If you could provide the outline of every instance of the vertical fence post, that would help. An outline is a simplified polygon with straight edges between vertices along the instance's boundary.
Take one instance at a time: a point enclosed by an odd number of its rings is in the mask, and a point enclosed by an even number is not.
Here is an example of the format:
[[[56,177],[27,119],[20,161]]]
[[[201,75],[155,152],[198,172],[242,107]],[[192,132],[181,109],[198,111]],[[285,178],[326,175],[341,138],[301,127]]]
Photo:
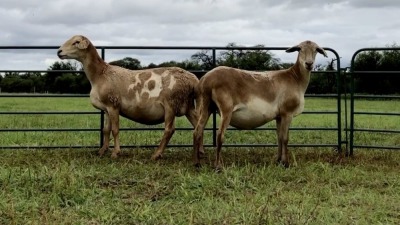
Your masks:
[[[354,65],[355,57],[358,52],[355,52],[351,60],[350,69],[350,83],[351,87],[350,100],[350,150],[348,154],[348,156],[352,156],[353,154],[354,135],[354,93],[355,89],[354,76]]]
[[[213,119],[212,117],[213,125],[213,144],[214,148],[216,146],[217,130],[217,119],[216,114],[217,114],[215,110],[213,113]],[[213,60],[212,58],[213,68],[217,67],[216,66],[216,50],[214,47],[212,50],[212,54]]]
[[[337,59],[337,71],[336,75],[337,85],[337,106],[338,114],[337,118],[338,128],[338,153],[341,153],[342,151],[342,138],[341,113],[341,77],[340,62],[340,58],[336,51],[332,50],[332,52],[336,55]]]
[[[348,109],[347,105],[348,101],[348,95],[347,91],[348,85],[347,86],[348,70],[347,72],[348,67],[343,69],[343,83],[344,105],[344,113],[345,111],[344,117],[345,143],[346,150],[345,155],[347,156],[349,153],[349,138],[348,134],[349,130],[348,123]]]
[[[100,138],[100,149],[103,146],[104,142],[104,136],[103,132],[104,126],[104,118],[105,114],[103,110],[101,110],[100,117],[100,136],[99,134]],[[101,50],[101,57],[104,61],[105,57],[105,50],[103,47]]]

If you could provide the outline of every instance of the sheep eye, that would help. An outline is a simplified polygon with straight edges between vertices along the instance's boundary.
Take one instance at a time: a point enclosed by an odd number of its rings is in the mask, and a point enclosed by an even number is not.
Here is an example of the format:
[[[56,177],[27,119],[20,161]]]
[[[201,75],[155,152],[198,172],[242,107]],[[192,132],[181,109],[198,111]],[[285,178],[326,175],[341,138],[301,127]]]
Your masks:
[[[76,45],[80,43],[80,41],[76,41],[72,44],[75,45]]]

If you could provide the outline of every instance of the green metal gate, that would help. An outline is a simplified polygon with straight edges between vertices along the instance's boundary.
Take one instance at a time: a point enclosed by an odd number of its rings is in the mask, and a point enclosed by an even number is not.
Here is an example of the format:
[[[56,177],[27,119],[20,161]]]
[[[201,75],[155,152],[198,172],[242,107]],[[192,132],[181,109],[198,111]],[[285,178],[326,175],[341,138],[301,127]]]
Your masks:
[[[363,48],[355,52],[352,57],[351,61],[350,80],[351,84],[350,113],[350,133],[349,154],[352,156],[355,148],[374,149],[389,149],[400,150],[400,144],[396,144],[396,140],[400,140],[400,107],[392,109],[390,111],[380,108],[376,100],[383,101],[400,101],[400,87],[397,91],[399,92],[386,95],[376,95],[359,93],[356,83],[356,79],[363,79],[363,76],[373,76],[380,80],[380,75],[400,76],[400,71],[376,71],[356,70],[355,65],[356,57],[362,53],[374,51],[400,51],[400,48]],[[370,143],[363,143],[359,140],[362,135],[369,137]],[[360,124],[358,119],[363,117],[369,119],[369,124]],[[390,124],[390,128],[385,127],[385,122],[391,118],[395,124]],[[395,141],[394,146],[392,141],[389,143],[385,144],[383,140],[388,137]],[[362,101],[367,107],[362,107],[361,105]],[[361,103],[358,106],[357,103]]]

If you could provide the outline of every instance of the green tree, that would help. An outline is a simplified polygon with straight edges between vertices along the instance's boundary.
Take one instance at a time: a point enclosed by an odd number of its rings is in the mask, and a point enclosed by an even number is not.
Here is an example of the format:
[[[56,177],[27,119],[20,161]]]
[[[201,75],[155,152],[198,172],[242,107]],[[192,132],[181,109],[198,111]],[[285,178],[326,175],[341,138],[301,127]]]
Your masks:
[[[179,67],[186,70],[200,70],[201,68],[201,67],[197,62],[189,60],[185,60],[181,62],[174,61],[170,61],[161,63],[155,67]]]
[[[52,93],[76,93],[76,90],[78,90],[76,81],[81,79],[77,77],[85,76],[80,66],[79,68],[77,63],[72,63],[69,61],[63,62],[65,61],[57,61],[48,68],[48,72],[45,75],[44,83],[48,91]],[[64,72],[66,71],[72,71],[70,72]]]
[[[294,63],[290,63],[284,62],[285,63],[280,63],[279,65],[281,69],[287,69],[294,65]]]
[[[318,64],[316,65],[314,69],[315,73],[312,74],[310,78],[310,82],[307,91],[309,93],[317,94],[336,93],[337,91],[337,85],[336,60],[338,59],[331,59],[331,61],[328,61],[326,65]]]
[[[110,62],[109,64],[119,66],[128,69],[134,70],[141,69],[142,67],[140,61],[137,59],[129,57],[128,57],[123,58],[123,59]]]
[[[54,86],[57,90],[57,93],[76,93],[77,90],[76,75],[75,75],[71,73],[67,73],[60,76],[59,76],[55,79]]]
[[[212,55],[209,52],[209,50],[202,50],[196,53],[191,56],[191,61],[198,65],[200,70],[209,70],[213,68],[214,67],[214,63]]]
[[[171,60],[171,61],[164,62],[157,65],[156,67],[177,67],[179,64],[179,62]]]
[[[2,92],[17,93],[28,93],[30,92],[32,87],[33,87],[33,81],[28,79],[23,78],[17,73],[9,73],[11,74],[6,74],[4,78],[2,79],[1,86]]]
[[[9,72],[5,74],[4,78],[2,78],[0,83],[1,91],[4,92],[16,93],[19,92],[25,93],[38,92],[43,92],[44,82],[43,83],[43,78],[40,73],[35,73],[29,72],[27,73]]]
[[[155,64],[153,64],[155,63],[151,63],[145,68],[156,68],[159,66]]]
[[[217,59],[218,65],[223,65],[242,69],[251,70],[271,70],[280,69],[279,63],[279,59],[275,58],[273,54],[270,51],[262,49],[265,45],[257,45],[253,47],[261,49],[249,50],[245,50],[237,49],[239,46],[234,43],[229,43],[227,48],[231,48],[230,50],[222,51]]]
[[[274,56],[270,51],[262,49],[265,45],[257,45],[253,47],[260,49],[250,50],[244,50],[239,46],[235,43],[230,43],[226,46],[227,50],[220,51],[216,59],[216,65],[221,65],[233,67],[242,69],[251,70],[271,70],[280,68],[279,59],[274,57]],[[201,69],[205,70],[209,70],[214,67],[212,55],[210,54],[209,50],[201,50],[191,56],[191,60],[195,62],[199,65]]]

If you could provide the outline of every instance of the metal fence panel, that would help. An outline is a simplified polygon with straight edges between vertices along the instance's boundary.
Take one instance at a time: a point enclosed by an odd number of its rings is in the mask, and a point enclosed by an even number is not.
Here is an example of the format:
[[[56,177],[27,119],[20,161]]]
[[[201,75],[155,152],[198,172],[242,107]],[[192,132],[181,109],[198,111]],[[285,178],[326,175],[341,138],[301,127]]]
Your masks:
[[[355,148],[374,149],[387,149],[400,150],[400,146],[393,146],[381,144],[381,145],[364,144],[359,141],[355,136],[355,134],[369,134],[373,133],[394,134],[400,134],[400,128],[395,130],[391,129],[360,127],[355,125],[359,116],[368,116],[371,118],[374,116],[385,116],[385,118],[392,116],[400,116],[400,112],[400,108],[396,109],[399,111],[388,112],[374,111],[362,111],[357,108],[355,104],[357,100],[364,99],[382,99],[386,100],[393,99],[400,99],[400,93],[391,95],[370,95],[366,94],[358,93],[355,86],[355,75],[360,74],[361,77],[363,73],[364,74],[375,75],[379,79],[378,75],[387,74],[400,76],[400,71],[375,71],[355,70],[355,60],[358,55],[365,52],[372,51],[400,51],[400,48],[363,48],[356,51],[353,55],[351,61],[350,76],[351,86],[350,109],[350,141],[349,146],[350,148],[349,155],[353,155]]]
[[[331,72],[336,74],[337,88],[337,93],[325,95],[306,95],[306,98],[319,97],[334,98],[338,101],[336,110],[330,111],[323,111],[303,112],[303,114],[321,114],[336,115],[336,119],[337,123],[335,127],[320,127],[290,128],[290,130],[297,130],[301,131],[305,130],[314,131],[333,131],[337,132],[335,144],[323,143],[296,143],[288,145],[294,147],[333,147],[341,152],[342,145],[347,143],[347,139],[343,140],[342,135],[341,100],[342,90],[341,85],[340,62],[340,58],[337,52],[330,48],[324,48],[325,50],[333,53],[336,57],[337,67],[336,71]],[[104,126],[104,112],[86,112],[82,111],[74,112],[48,111],[36,112],[20,111],[18,112],[0,112],[0,119],[2,115],[17,115],[21,116],[29,114],[32,115],[48,115],[53,114],[57,115],[80,114],[88,114],[99,115],[99,127],[91,128],[73,128],[27,129],[1,128],[0,133],[13,132],[21,132],[25,133],[32,132],[74,132],[78,131],[87,132],[99,132],[99,146],[103,144],[103,137],[102,130]],[[106,50],[118,49],[129,50],[185,50],[209,50],[212,54],[214,67],[216,64],[216,50],[230,50],[234,49],[247,50],[286,50],[288,47],[236,47],[232,48],[222,47],[210,47],[198,46],[190,47],[148,46],[96,46],[101,53],[101,56],[104,60],[106,56]],[[49,145],[31,146],[28,145],[24,146],[0,146],[1,149],[18,149],[41,148],[94,148],[98,146],[75,145],[71,146],[55,146]],[[0,98],[5,98],[22,97],[26,98],[45,97],[53,98],[64,97],[71,97],[88,98],[88,95],[41,95],[19,94],[17,95],[7,94],[5,95],[0,95]],[[22,49],[26,50],[49,49],[58,49],[58,46],[0,46],[0,50],[13,50]],[[217,113],[214,112],[212,116],[212,127],[205,129],[212,132],[212,143],[205,143],[205,146],[216,146],[217,124]],[[225,144],[226,147],[272,147],[278,145],[269,143],[261,144],[241,143],[239,144]],[[122,131],[135,130],[164,130],[161,128],[147,127],[149,128],[121,128]],[[50,71],[30,70],[0,70],[0,72],[48,72]],[[121,145],[121,147],[157,147],[154,145],[146,145],[139,144],[137,145]],[[176,145],[170,144],[169,147],[193,147],[190,139],[187,144]],[[179,127],[175,130],[190,131],[194,128],[188,127]],[[276,130],[271,128],[259,128],[258,130]],[[74,72],[83,72],[81,71],[71,71]],[[229,128],[231,131],[236,129]],[[201,71],[202,74],[207,71]],[[61,71],[64,72],[72,72],[70,71]]]

